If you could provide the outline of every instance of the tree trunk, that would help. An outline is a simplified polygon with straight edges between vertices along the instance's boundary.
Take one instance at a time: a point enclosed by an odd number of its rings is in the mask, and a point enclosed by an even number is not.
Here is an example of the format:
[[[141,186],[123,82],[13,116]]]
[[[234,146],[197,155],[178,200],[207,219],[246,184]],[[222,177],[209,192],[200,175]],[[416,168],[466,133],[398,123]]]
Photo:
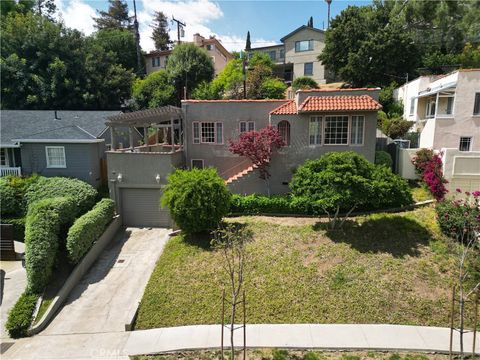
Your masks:
[[[231,350],[231,354],[230,359],[234,360],[235,356],[234,351],[234,333],[235,329],[234,328],[235,324],[236,306],[237,302],[236,295],[235,293],[232,293],[232,304],[231,323],[230,334]]]

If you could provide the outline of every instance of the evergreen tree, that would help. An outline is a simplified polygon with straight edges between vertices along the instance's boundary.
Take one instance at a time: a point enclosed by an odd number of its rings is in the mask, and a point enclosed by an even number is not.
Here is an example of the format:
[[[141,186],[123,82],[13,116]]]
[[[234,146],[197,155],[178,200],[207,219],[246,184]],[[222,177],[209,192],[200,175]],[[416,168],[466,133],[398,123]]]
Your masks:
[[[309,22],[308,20],[307,26],[312,28],[314,27],[313,24],[313,17],[310,17]]]
[[[57,9],[56,5],[54,0],[37,0],[35,5],[37,13],[40,15],[45,17],[52,21],[54,16]],[[27,3],[29,2],[25,2],[23,3]]]
[[[132,21],[132,17],[128,16],[128,7],[127,3],[123,0],[109,0],[109,7],[108,11],[99,11],[99,17],[94,19],[96,23],[95,27],[100,30],[103,29],[133,29]]]
[[[248,30],[247,34],[246,45],[245,49],[246,51],[250,51],[251,49],[251,42],[250,37],[250,33]]]
[[[164,13],[160,11],[155,12],[154,22],[152,26],[153,28],[152,36],[151,37],[154,42],[156,50],[168,50],[172,43],[168,31],[168,20]]]

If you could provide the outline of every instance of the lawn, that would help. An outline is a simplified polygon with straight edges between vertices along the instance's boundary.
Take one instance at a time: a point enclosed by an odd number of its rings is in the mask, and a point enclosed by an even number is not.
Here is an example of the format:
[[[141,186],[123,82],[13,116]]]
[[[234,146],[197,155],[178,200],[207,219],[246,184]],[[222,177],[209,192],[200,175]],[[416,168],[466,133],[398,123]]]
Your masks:
[[[316,223],[315,219],[256,217],[232,217],[229,221],[245,223],[254,232],[254,240],[248,244],[248,259],[246,279],[247,323],[379,323],[448,326],[450,296],[455,267],[455,259],[450,250],[453,246],[441,235],[437,226],[433,207],[424,207],[413,211],[395,214],[376,214],[357,218],[345,224],[344,230],[326,230],[325,223]],[[221,317],[221,290],[226,278],[222,268],[222,258],[220,253],[209,248],[207,239],[193,239],[177,235],[169,241],[149,281],[139,308],[136,329],[193,324],[219,324]]]

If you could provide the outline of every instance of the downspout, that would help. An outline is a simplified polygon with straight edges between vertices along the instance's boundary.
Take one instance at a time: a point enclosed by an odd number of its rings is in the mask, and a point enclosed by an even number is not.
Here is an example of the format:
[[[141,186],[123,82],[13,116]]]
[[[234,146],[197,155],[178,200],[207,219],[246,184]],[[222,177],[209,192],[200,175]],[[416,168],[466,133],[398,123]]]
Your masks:
[[[188,109],[188,104],[184,102],[183,106],[182,107],[183,117],[182,121],[184,126],[183,137],[184,137],[183,141],[184,151],[183,158],[184,156],[184,167],[187,167],[187,163],[188,145],[189,141],[188,132],[189,134],[187,121],[188,117],[187,115]],[[184,106],[184,111],[183,109]]]

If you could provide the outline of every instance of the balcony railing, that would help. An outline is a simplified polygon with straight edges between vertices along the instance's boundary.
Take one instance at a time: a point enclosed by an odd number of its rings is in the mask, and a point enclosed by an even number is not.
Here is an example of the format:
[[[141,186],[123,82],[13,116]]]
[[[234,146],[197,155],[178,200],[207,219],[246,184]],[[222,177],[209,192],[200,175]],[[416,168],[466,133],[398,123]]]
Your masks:
[[[21,176],[21,168],[19,167],[0,167],[0,177],[9,176]]]

